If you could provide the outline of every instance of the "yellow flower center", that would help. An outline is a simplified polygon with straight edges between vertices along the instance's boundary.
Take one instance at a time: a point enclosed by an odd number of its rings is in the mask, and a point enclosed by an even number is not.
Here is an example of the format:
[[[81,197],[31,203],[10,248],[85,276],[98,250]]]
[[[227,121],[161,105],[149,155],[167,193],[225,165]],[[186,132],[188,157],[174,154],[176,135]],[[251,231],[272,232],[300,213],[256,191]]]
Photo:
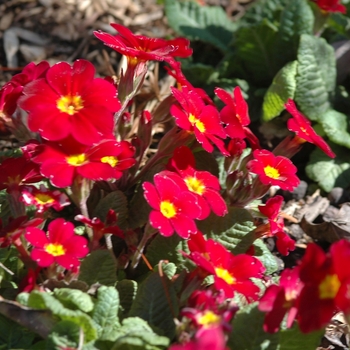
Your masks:
[[[192,125],[192,126],[196,126],[197,128],[201,133],[205,132],[206,129],[204,124],[192,114],[189,115],[189,120]]]
[[[115,167],[117,165],[118,161],[118,159],[116,157],[112,156],[104,156],[106,157],[102,157],[101,160],[102,163],[108,163],[110,166]]]
[[[160,204],[160,210],[163,215],[167,218],[169,219],[174,217],[175,215],[176,217],[176,208],[173,203],[172,203],[169,201],[162,201]]]
[[[269,177],[274,179],[278,179],[280,176],[280,175],[279,171],[275,168],[268,165],[264,169],[265,175]]]
[[[74,166],[79,166],[83,164],[86,160],[86,158],[85,154],[78,154],[80,155],[76,155],[65,158],[67,159],[67,163]]]
[[[205,190],[205,186],[202,181],[198,179],[195,177],[190,177],[190,176],[185,178],[185,182],[189,190],[200,195],[202,195],[203,194]]]
[[[83,101],[81,97],[79,96],[72,96],[69,95],[65,96],[61,96],[57,101],[57,107],[61,112],[66,113],[70,115],[73,115],[78,111],[83,108]]]
[[[230,285],[234,284],[235,283],[235,279],[226,269],[220,268],[215,268],[216,275]]]
[[[66,251],[64,247],[60,244],[58,243],[51,243],[45,246],[45,251],[51,255],[55,256],[60,256],[64,255]]]
[[[201,325],[208,327],[219,324],[221,320],[221,317],[209,310],[207,311],[205,311],[204,314],[199,317],[198,322]]]
[[[336,296],[341,285],[341,283],[337,275],[335,274],[331,274],[333,275],[327,275],[320,284],[319,287],[319,293],[320,299],[332,299]]]
[[[54,202],[54,199],[50,196],[46,194],[40,193],[36,195],[35,198],[38,204],[49,204]]]

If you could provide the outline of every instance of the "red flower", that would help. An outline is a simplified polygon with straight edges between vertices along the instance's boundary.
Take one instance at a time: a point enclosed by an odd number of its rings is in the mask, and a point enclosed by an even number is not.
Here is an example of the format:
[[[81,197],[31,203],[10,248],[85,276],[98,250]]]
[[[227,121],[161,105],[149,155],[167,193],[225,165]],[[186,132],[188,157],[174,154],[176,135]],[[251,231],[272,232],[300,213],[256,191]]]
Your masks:
[[[40,185],[40,189],[33,186],[27,186],[23,189],[21,193],[22,195],[21,200],[27,205],[34,205],[37,209],[37,213],[42,213],[51,207],[58,211],[62,210],[64,207],[70,204],[70,202],[66,194],[63,193],[58,190],[50,190],[43,185]]]
[[[189,57],[192,53],[192,49],[189,48],[189,41],[184,38],[179,38],[171,40],[166,40],[158,38],[151,38],[141,35],[135,35],[127,28],[119,24],[111,23],[111,26],[118,31],[118,34],[114,36],[110,34],[100,31],[95,31],[94,34],[97,38],[104,42],[104,44],[110,47],[128,58],[129,64],[135,65],[140,62],[150,61],[148,60],[166,61],[173,57]]]
[[[287,110],[292,116],[294,118],[287,120],[287,126],[289,130],[295,132],[297,136],[295,142],[302,143],[306,141],[316,145],[318,147],[326,154],[333,159],[335,156],[328,144],[326,143],[322,137],[317,134],[312,127],[310,122],[297,108],[293,100],[289,99],[285,106]]]
[[[87,241],[85,237],[75,235],[74,230],[74,225],[60,218],[52,221],[48,226],[48,236],[46,236],[45,232],[34,227],[27,228],[25,235],[26,240],[34,247],[31,253],[31,258],[41,267],[47,267],[55,262],[66,269],[70,270],[79,266],[80,264],[78,258],[83,258],[88,254]]]
[[[248,162],[247,167],[249,171],[258,175],[261,183],[265,185],[278,186],[283,190],[292,190],[299,185],[300,181],[296,175],[295,176],[297,169],[294,165],[289,159],[282,156],[276,156],[271,152],[267,150],[256,150],[252,153],[255,159]]]
[[[199,330],[196,334],[195,339],[185,344],[181,345],[176,344],[171,346],[168,350],[227,350],[225,336],[221,328],[222,327],[211,327],[213,328],[203,329]]]
[[[49,143],[37,147],[37,155],[33,156],[33,161],[40,164],[40,169],[42,174],[49,179],[54,186],[63,188],[71,185],[77,175],[94,181],[114,179],[118,179],[122,176],[122,172],[134,165],[135,161],[132,157],[134,154],[134,148],[126,141],[119,142],[112,140],[105,140],[96,145],[91,147],[79,144],[73,139],[69,138],[64,140],[59,144]]]
[[[265,205],[258,206],[259,211],[268,218],[268,224],[257,227],[256,233],[262,232],[262,236],[261,234],[260,237],[276,237],[277,239],[276,245],[279,252],[283,255],[288,255],[290,250],[292,252],[295,248],[295,243],[284,231],[284,223],[283,218],[279,216],[283,200],[282,196],[277,195],[275,197],[268,199]]]
[[[223,123],[226,124],[225,130],[228,136],[232,138],[240,138],[242,139],[246,137],[246,135],[244,127],[250,124],[250,118],[248,112],[248,106],[241,93],[241,90],[238,86],[233,89],[233,96],[223,89],[217,87],[214,92],[226,105],[220,112],[220,116]]]
[[[0,166],[0,190],[4,189],[6,188],[8,193],[20,190],[21,187],[26,184],[35,183],[40,181],[44,178],[39,172],[39,168],[36,164],[29,160],[24,157],[20,157],[18,158],[9,158],[3,161]]]
[[[320,247],[313,243],[308,245],[304,256],[300,265],[300,278],[304,285],[300,295],[300,302],[298,319],[301,331],[306,333],[324,327],[329,321],[338,308],[348,316],[350,313],[350,271],[347,263],[350,258],[350,242],[343,239],[332,245],[327,255]]]
[[[190,90],[183,86],[182,91],[172,88],[172,93],[179,103],[181,107],[177,105],[172,105],[170,109],[171,114],[175,117],[177,125],[183,129],[193,132],[199,142],[207,152],[211,152],[215,149],[209,141],[214,143],[224,155],[228,155],[228,153],[225,149],[223,140],[220,138],[226,138],[226,134],[220,122],[219,113],[215,107],[211,105],[205,105],[202,99],[194,90]]]
[[[83,60],[76,60],[72,66],[65,62],[60,62],[51,67],[46,74],[46,79],[38,79],[27,85],[23,91],[24,96],[19,99],[20,107],[29,112],[28,121],[29,129],[34,132],[39,132],[43,138],[51,141],[60,140],[70,135],[82,144],[91,145],[107,137],[112,137],[114,123],[112,114],[120,109],[120,103],[116,96],[116,90],[114,86],[103,79],[99,78],[94,79],[95,69],[90,62]]]
[[[346,13],[346,8],[344,5],[340,4],[340,0],[311,0],[311,1],[315,2],[320,9],[326,12],[335,12]]]
[[[215,214],[219,216],[223,216],[227,214],[227,206],[224,200],[219,193],[220,189],[219,179],[207,171],[197,171],[190,164],[194,164],[194,158],[192,153],[188,147],[183,146],[178,148],[174,151],[174,155],[172,159],[172,163],[184,182],[185,188],[191,192],[197,197],[197,201],[202,213],[198,219],[202,220],[209,216],[210,212],[211,208]],[[168,176],[173,177],[179,177],[174,173],[168,172]]]
[[[274,333],[278,331],[280,325],[286,314],[288,315],[286,324],[287,328],[290,328],[297,314],[298,308],[297,301],[301,290],[303,286],[299,278],[299,267],[292,269],[286,269],[282,272],[279,285],[272,285],[268,287],[259,302],[259,310],[267,313],[264,322],[264,330],[270,333]]]
[[[191,192],[182,190],[182,184],[167,176],[166,172],[162,172],[154,175],[154,185],[148,182],[143,182],[144,195],[148,203],[153,209],[150,214],[150,222],[153,227],[159,230],[160,233],[165,236],[171,236],[175,230],[182,238],[188,238],[190,234],[197,231],[196,225],[194,219],[198,218],[201,214],[200,208],[197,204],[197,199]]]
[[[225,247],[211,239],[205,240],[202,234],[198,232],[191,235],[188,242],[188,246],[191,253],[187,257],[193,261],[199,266],[214,276],[214,286],[219,291],[223,291],[227,298],[232,298],[235,291],[242,294],[248,299],[256,300],[259,289],[250,279],[253,278],[261,278],[265,269],[261,262],[256,258],[245,254],[234,255],[228,251]]]

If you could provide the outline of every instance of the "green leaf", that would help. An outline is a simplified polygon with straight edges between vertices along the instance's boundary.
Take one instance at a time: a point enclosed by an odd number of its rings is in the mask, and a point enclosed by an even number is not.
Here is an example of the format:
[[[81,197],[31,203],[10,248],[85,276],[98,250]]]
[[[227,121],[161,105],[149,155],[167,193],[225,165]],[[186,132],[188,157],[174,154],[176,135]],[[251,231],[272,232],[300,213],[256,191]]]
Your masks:
[[[331,109],[329,110],[319,117],[319,121],[329,139],[336,144],[350,148],[350,135],[347,130],[348,130],[348,117],[340,112]]]
[[[232,332],[229,334],[228,345],[230,349],[249,350],[277,350],[279,338],[278,334],[272,334],[266,333],[263,329],[263,325],[265,314],[257,309],[257,303],[255,303],[247,306],[239,311],[235,316],[232,323]]]
[[[267,19],[272,22],[273,22],[278,18],[281,11],[286,7],[290,0],[262,0],[258,1],[252,2],[252,6],[249,6],[246,11],[240,22],[246,25],[249,24],[256,24],[261,22],[265,19]]]
[[[251,232],[254,228],[253,219],[250,213],[245,209],[230,207],[228,209],[228,214],[223,217],[220,217],[212,213],[208,218],[197,223],[198,229],[209,238],[211,238],[223,245],[230,251],[235,254],[245,253],[254,241],[256,236]]]
[[[171,262],[176,264],[179,270],[193,266],[181,253],[180,251],[188,252],[187,242],[176,234],[169,237],[165,237],[159,234],[151,241],[151,242],[147,248],[146,255],[148,260],[152,266],[156,265],[161,260],[167,260]]]
[[[237,54],[240,61],[245,70],[249,75],[250,79],[258,84],[262,84],[264,85],[270,83],[276,72],[274,66],[274,60],[273,53],[277,32],[277,28],[270,22],[266,20],[256,25],[247,27],[242,27],[237,33],[237,37],[235,45],[237,50]]]
[[[313,180],[318,183],[321,188],[327,192],[329,192],[335,187],[347,188],[350,184],[350,166],[348,153],[348,149],[332,144],[330,144],[337,156],[335,159],[331,159],[319,149],[317,149],[311,153],[310,160],[306,168],[307,175]]]
[[[94,308],[92,315],[93,320],[101,327],[98,330],[100,340],[104,340],[113,341],[117,339],[115,333],[116,329],[120,327],[118,316],[119,302],[119,295],[117,290],[113,287],[102,286],[98,289],[97,296],[97,301]]]
[[[108,250],[98,250],[92,252],[89,256],[85,258],[82,262],[80,270],[79,279],[85,282],[89,285],[96,283],[99,283],[103,285],[114,285],[116,281],[116,265],[114,260],[111,254]]]
[[[145,321],[138,317],[130,317],[123,320],[122,325],[117,332],[117,340],[111,350],[144,350],[159,350],[164,349],[168,346],[170,342],[168,338],[159,335],[155,333]]]
[[[223,52],[227,51],[230,42],[232,38],[232,34],[238,26],[230,20],[223,9],[218,6],[201,6],[193,1],[181,2],[177,0],[165,0],[165,12],[170,26],[178,33],[185,36],[191,40],[200,40],[206,43],[212,44]]]
[[[90,312],[94,308],[94,304],[91,298],[88,294],[81,291],[77,289],[61,288],[60,289],[56,288],[54,291],[54,296],[66,307],[74,310],[78,308],[82,311],[86,312]]]
[[[79,342],[80,330],[80,326],[74,322],[68,321],[59,321],[53,328],[47,340],[46,347],[47,350],[56,350],[69,347],[70,348],[74,348],[78,347]]]
[[[295,99],[303,113],[312,120],[318,120],[319,116],[326,112],[330,107],[330,99],[334,92],[336,75],[335,64],[335,57],[333,48],[322,38],[303,34],[301,37],[298,53],[297,84],[295,95]]]
[[[123,192],[118,190],[110,193],[103,198],[98,204],[94,210],[93,215],[99,218],[103,222],[105,221],[109,210],[112,209],[117,213],[118,217],[118,226],[122,229],[127,228],[128,208],[128,202],[126,197]]]
[[[84,341],[87,342],[97,339],[97,332],[94,324],[91,318],[85,313],[79,310],[72,310],[65,308],[61,302],[56,299],[51,295],[45,292],[34,291],[30,293],[28,301],[28,306],[33,308],[40,309],[47,309],[51,311],[54,315],[58,317],[62,320],[70,321],[79,325],[82,329],[84,333]]]
[[[147,321],[150,325],[159,329],[168,337],[171,339],[175,336],[175,327],[174,318],[177,317],[179,310],[178,300],[172,283],[164,274],[162,278],[158,273],[151,273],[140,285],[135,300],[130,311],[129,315],[135,317],[139,317]]]
[[[306,333],[301,333],[297,324],[298,323],[294,323],[294,325],[291,329],[280,331],[279,336],[280,334],[280,345],[279,350],[301,350],[299,349],[308,350],[312,350],[316,349],[319,345],[324,334],[324,330],[315,331],[310,333],[304,334]]]
[[[254,243],[255,252],[255,256],[262,262],[266,269],[266,270],[265,274],[270,275],[278,270],[278,263],[276,259],[272,253],[269,250],[266,245],[261,239],[257,239]]]
[[[289,63],[285,66],[278,72],[273,80],[272,84],[267,91],[264,97],[263,107],[263,121],[269,121],[276,117],[285,109],[284,105],[289,98],[293,99],[295,94],[296,86],[296,78],[298,62],[294,61]]]
[[[278,34],[275,49],[277,61],[279,65],[284,65],[288,62],[296,59],[297,52],[299,43],[300,35],[305,34],[313,35],[314,15],[307,1],[305,0],[294,0],[288,1],[287,6],[282,10]]]
[[[117,282],[116,286],[117,292],[118,290],[120,300],[119,315],[120,318],[125,318],[128,314],[130,310],[137,293],[138,286],[136,281],[132,280],[123,279],[123,280]]]
[[[0,314],[0,349],[28,349],[32,343],[36,335],[13,321]]]

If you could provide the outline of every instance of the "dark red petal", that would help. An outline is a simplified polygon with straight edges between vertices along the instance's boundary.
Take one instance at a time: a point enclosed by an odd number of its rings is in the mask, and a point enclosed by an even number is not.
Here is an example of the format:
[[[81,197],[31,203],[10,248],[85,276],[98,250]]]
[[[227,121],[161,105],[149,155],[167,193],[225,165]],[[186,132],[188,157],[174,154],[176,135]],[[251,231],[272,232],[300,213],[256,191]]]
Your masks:
[[[58,218],[50,222],[48,226],[48,233],[50,242],[55,243],[59,243],[63,245],[68,240],[72,237],[74,236],[74,225],[70,222],[66,221],[62,218]]]
[[[197,228],[195,223],[194,220],[186,216],[181,214],[177,214],[176,216],[170,219],[171,222],[177,234],[181,237],[185,239],[187,239],[190,235],[191,234],[197,232]]]
[[[144,182],[142,185],[142,186],[144,190],[144,196],[148,203],[153,209],[158,210],[160,209],[160,202],[159,195],[154,185],[148,182]]]

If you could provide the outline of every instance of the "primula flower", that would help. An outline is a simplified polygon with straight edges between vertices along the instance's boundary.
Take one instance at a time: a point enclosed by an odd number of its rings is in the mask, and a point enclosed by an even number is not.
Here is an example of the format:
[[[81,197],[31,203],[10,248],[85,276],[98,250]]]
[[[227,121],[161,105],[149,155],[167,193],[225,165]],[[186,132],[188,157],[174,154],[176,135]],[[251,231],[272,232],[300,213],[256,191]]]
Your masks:
[[[78,267],[80,264],[78,258],[84,258],[88,253],[87,242],[86,238],[79,236],[74,233],[74,225],[60,218],[52,221],[48,226],[48,235],[43,231],[34,227],[27,228],[25,235],[25,239],[34,247],[31,253],[31,258],[41,267],[47,267],[51,265],[55,262],[68,270]]]
[[[51,207],[57,211],[61,211],[64,207],[70,204],[69,198],[63,193],[58,190],[50,190],[41,184],[39,189],[33,186],[25,186],[21,193],[22,195],[21,200],[27,205],[34,205],[37,209],[37,213],[41,214],[49,208]]]
[[[241,293],[249,300],[256,300],[259,289],[250,279],[253,278],[261,278],[265,270],[261,262],[256,258],[245,254],[235,255],[231,253],[223,246],[219,243],[211,239],[205,240],[202,233],[198,232],[191,235],[188,244],[190,255],[184,254],[199,266],[214,276],[214,285],[218,292],[222,290],[227,298],[232,298],[235,291]]]
[[[182,146],[175,149],[173,157],[171,161],[179,174],[185,185],[184,190],[188,190],[196,195],[198,204],[203,214],[197,219],[202,220],[209,216],[210,212],[211,208],[215,214],[219,216],[223,216],[227,214],[227,206],[224,200],[219,193],[220,189],[219,179],[207,171],[197,171],[189,164],[194,164],[194,158],[192,153],[188,147]],[[168,176],[173,177],[179,177],[174,173],[168,172]]]
[[[226,90],[217,87],[214,91],[218,98],[222,100],[226,105],[220,112],[220,117],[223,123],[226,124],[225,130],[228,136],[232,138],[245,138],[246,136],[244,127],[250,124],[250,118],[248,112],[248,106],[242,95],[241,89],[238,86],[233,89],[233,95],[229,94]]]
[[[181,345],[179,344],[172,345],[168,350],[227,350],[225,336],[221,328],[222,327],[213,327],[206,329],[200,329],[196,334],[194,339],[187,343]]]
[[[170,109],[171,114],[175,117],[176,124],[183,129],[194,133],[198,141],[207,152],[211,152],[215,149],[209,141],[215,144],[224,155],[228,155],[228,153],[224,147],[224,143],[222,139],[226,139],[226,134],[221,124],[220,120],[219,113],[215,107],[211,105],[205,105],[202,99],[194,90],[190,90],[183,86],[182,91],[173,88],[171,89],[172,93],[179,103],[181,107],[176,104],[172,105]]]
[[[148,182],[143,182],[144,195],[148,203],[153,209],[150,214],[150,222],[153,227],[159,230],[160,233],[165,236],[171,236],[174,231],[183,238],[188,238],[190,234],[197,231],[196,225],[194,219],[198,218],[201,214],[200,208],[197,204],[197,199],[195,195],[188,191],[183,191],[181,182],[177,182],[172,178],[166,175],[166,172],[160,172],[154,176],[154,185]]]
[[[136,66],[138,63],[153,60],[162,61],[166,61],[173,57],[183,57],[181,58],[189,57],[192,53],[192,49],[189,48],[189,41],[184,38],[178,38],[171,40],[166,40],[158,38],[151,38],[141,35],[135,35],[127,28],[122,25],[114,23],[110,23],[111,26],[118,31],[118,34],[114,36],[102,31],[95,31],[94,34],[97,38],[104,42],[104,44],[110,47],[114,50],[127,57],[129,64]]]
[[[320,9],[326,12],[335,12],[346,13],[346,7],[340,3],[340,0],[310,0],[314,2],[315,2]]]
[[[73,183],[75,177],[79,175],[85,178],[95,181],[114,179],[118,179],[122,176],[122,172],[135,164],[134,153],[134,148],[126,141],[105,140],[91,147],[79,144],[73,138],[67,138],[59,144],[55,143],[48,143],[37,147],[36,154],[32,158],[34,162],[40,164],[41,173],[50,180],[53,185],[61,188],[69,186]]]
[[[24,157],[20,157],[18,158],[9,158],[4,160],[0,165],[0,190],[6,189],[8,193],[20,190],[24,185],[38,182],[42,180],[43,176],[39,173],[39,169],[38,165],[29,160]]]
[[[117,92],[114,86],[102,78],[94,78],[95,68],[91,63],[85,60],[76,60],[72,66],[65,62],[60,62],[48,69],[45,79],[38,79],[27,85],[23,91],[24,96],[20,98],[19,103],[20,107],[28,112],[28,126],[31,131],[38,132],[46,140],[54,141],[64,139],[70,134],[81,144],[91,145],[107,137],[112,137],[114,124],[113,113],[120,109],[120,103],[116,96]]]
[[[299,309],[298,320],[301,331],[305,333],[322,328],[328,323],[336,310],[339,309],[347,315],[350,315],[350,271],[347,263],[350,258],[350,242],[344,239],[332,244],[328,255],[322,249],[314,243],[308,244],[305,254],[300,265],[300,278],[304,285],[299,298]]]
[[[283,190],[292,190],[299,185],[300,181],[296,175],[297,169],[293,163],[287,158],[282,156],[276,156],[271,152],[267,150],[256,150],[252,153],[255,159],[248,162],[247,167],[250,172],[257,174],[262,184],[267,185],[275,186],[279,186]]]
[[[336,157],[335,156],[328,144],[324,140],[323,138],[316,133],[312,127],[310,122],[297,108],[293,100],[289,99],[285,105],[286,109],[293,117],[287,121],[287,126],[289,130],[296,133],[296,137],[291,141],[300,144],[307,142],[314,144],[318,147],[327,155],[332,158]]]
[[[192,321],[195,326],[199,328],[211,328],[220,326],[224,330],[229,331],[231,330],[230,321],[238,309],[235,305],[226,302],[227,300],[223,292],[219,292],[214,294],[212,290],[207,290],[203,291],[197,290],[192,293],[188,301],[188,305],[181,311],[181,315]]]
[[[298,311],[298,298],[303,285],[299,278],[299,268],[297,267],[293,269],[285,269],[282,273],[279,281],[279,285],[272,285],[267,288],[264,294],[259,301],[259,310],[267,313],[264,322],[264,330],[270,333],[274,333],[278,331],[280,325],[286,314],[287,314],[286,324],[287,328],[291,327]]]
[[[267,217],[268,221],[268,225],[262,225],[258,226],[255,232],[260,237],[276,237],[277,239],[276,243],[278,251],[283,255],[288,255],[289,251],[293,251],[295,248],[295,243],[284,231],[284,223],[283,218],[279,216],[283,200],[282,196],[277,195],[278,196],[268,199],[265,205],[259,205],[258,208],[261,213]]]

